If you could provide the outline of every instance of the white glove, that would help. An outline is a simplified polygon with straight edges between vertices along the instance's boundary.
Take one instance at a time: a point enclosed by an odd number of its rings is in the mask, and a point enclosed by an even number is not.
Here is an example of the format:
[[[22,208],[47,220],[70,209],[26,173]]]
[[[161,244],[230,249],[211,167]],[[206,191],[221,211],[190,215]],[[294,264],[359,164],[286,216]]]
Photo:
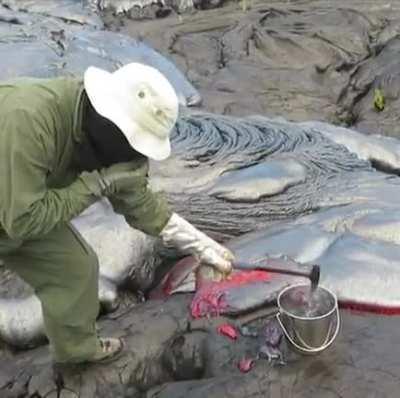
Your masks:
[[[205,264],[210,265],[223,274],[229,274],[232,269],[232,262],[234,258],[233,254],[226,248],[221,245],[196,228],[177,214],[173,213],[167,224],[162,231],[160,236],[166,246],[172,246],[179,250],[181,253],[193,255],[198,258],[199,262]]]

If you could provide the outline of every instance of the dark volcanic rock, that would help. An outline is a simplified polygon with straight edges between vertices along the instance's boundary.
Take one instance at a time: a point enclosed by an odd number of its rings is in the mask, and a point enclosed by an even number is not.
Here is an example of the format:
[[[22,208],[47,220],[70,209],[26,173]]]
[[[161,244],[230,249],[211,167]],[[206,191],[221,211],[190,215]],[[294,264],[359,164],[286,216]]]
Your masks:
[[[183,17],[183,24],[172,16],[155,25],[151,23],[127,24],[121,30],[135,36],[139,33],[160,50],[169,52],[177,63],[199,87],[208,111],[237,115],[260,114],[274,116],[280,115],[291,120],[301,121],[314,119],[354,125],[367,132],[379,132],[390,135],[396,134],[398,127],[396,115],[398,83],[396,64],[400,15],[400,3],[369,0],[340,0],[333,2],[329,0],[294,1],[288,2],[279,0],[267,1],[230,2],[219,10],[207,11]],[[373,102],[374,87],[381,87],[386,99],[385,111],[375,112]]]
[[[178,18],[175,13],[157,22],[129,23],[129,18],[115,20],[119,30],[147,39],[165,54],[169,53],[180,67],[203,92],[207,109],[219,113],[240,115],[257,113],[297,120],[331,120],[357,126],[366,131],[397,135],[398,73],[397,69],[399,2],[381,2],[374,0],[353,0],[267,1],[230,2],[220,10],[204,11]],[[300,398],[319,397],[394,397],[398,395],[400,367],[398,340],[399,319],[344,314],[344,325],[336,345],[320,356],[305,358],[290,354],[287,367],[272,369],[267,362],[258,361],[254,369],[246,375],[239,374],[237,364],[241,359],[255,357],[259,348],[252,337],[240,339],[235,343],[215,333],[215,325],[203,325],[191,332],[188,328],[188,304],[191,297],[179,296],[166,303],[157,301],[141,304],[101,319],[101,333],[125,336],[128,348],[126,355],[114,364],[81,368],[74,373],[64,374],[58,389],[53,379],[47,345],[21,353],[2,346],[0,361],[0,396],[8,398],[80,397],[84,398],[115,397],[177,398],[182,397],[296,397]],[[394,141],[390,152],[377,145],[378,141],[356,139],[353,143],[361,160],[344,148],[353,145],[347,138],[342,143],[338,129],[331,132],[340,142],[309,126],[291,126],[290,132],[277,121],[258,120],[259,129],[247,120],[234,121],[222,118],[216,123],[212,116],[201,121],[195,116],[177,125],[183,140],[175,135],[177,158],[170,158],[168,174],[198,184],[199,194],[194,188],[184,195],[169,189],[169,196],[186,215],[210,233],[222,231],[222,235],[234,235],[266,225],[268,219],[293,218],[324,206],[369,198],[374,208],[342,208],[340,223],[335,212],[317,225],[333,229],[322,232],[304,227],[302,237],[291,245],[278,235],[268,243],[273,250],[305,249],[303,243],[315,235],[319,242],[332,232],[343,234],[323,260],[327,263],[358,261],[361,267],[366,264],[356,244],[362,243],[363,253],[370,252],[368,266],[377,267],[369,239],[379,240],[373,247],[393,265],[397,264],[397,251],[384,249],[398,244],[397,179],[375,172],[369,163],[369,151],[380,158],[378,163],[398,173],[397,145]],[[46,76],[81,72],[89,62],[112,69],[133,59],[130,50],[142,42],[99,30],[103,22],[80,7],[80,1],[42,2],[2,0],[16,11],[0,7],[0,75],[4,77],[25,75]],[[266,196],[265,183],[255,189],[247,180],[262,177],[272,183],[276,175],[287,178],[285,183],[273,188],[274,195]],[[383,92],[385,108],[378,113],[373,106],[376,87]],[[9,273],[4,273],[0,288],[7,300],[11,294]],[[160,187],[179,189],[176,179],[164,180]],[[347,228],[363,237],[357,240],[348,238]],[[25,286],[14,285],[14,293],[25,295]],[[189,90],[188,101],[198,102],[199,97]],[[186,131],[187,125],[198,131],[197,139]],[[320,248],[319,244],[309,246],[311,254]],[[270,167],[258,166],[268,158]],[[201,179],[211,177],[203,187]],[[106,25],[113,23],[111,12]],[[188,145],[193,151],[185,157]],[[298,160],[303,165],[291,167]],[[239,203],[247,199],[245,208]]]
[[[188,301],[181,296],[165,304],[159,302],[147,303],[113,320],[106,320],[101,324],[102,330],[125,336],[128,348],[126,354],[116,362],[105,366],[81,367],[72,372],[63,372],[63,381],[58,396],[47,349],[42,348],[23,353],[3,355],[0,361],[0,392],[2,397],[11,398],[77,397],[88,398],[172,398],[191,397],[246,398],[255,397],[274,398],[278,396],[299,398],[328,397],[363,398],[368,395],[389,398],[396,396],[399,380],[400,362],[397,347],[397,336],[392,332],[399,327],[398,319],[371,318],[343,313],[345,327],[336,345],[321,355],[312,357],[301,357],[289,351],[287,367],[271,367],[268,361],[260,360],[248,374],[242,375],[237,368],[237,363],[242,357],[256,354],[258,347],[254,338],[240,338],[236,343],[215,333],[215,326],[210,326],[207,331],[187,332],[186,310]],[[186,356],[185,370],[198,369],[190,376],[206,376],[203,380],[185,380],[188,374],[173,374],[160,358],[172,346],[176,347],[171,359],[175,362]],[[376,345],[376,335],[380,335],[384,343]]]
[[[197,91],[182,73],[177,69],[173,63],[139,39],[133,39],[120,34],[101,30],[101,21],[97,16],[98,24],[92,23],[91,18],[97,17],[93,13],[86,15],[88,10],[77,7],[77,15],[62,7],[58,8],[55,2],[50,2],[49,7],[43,2],[34,3],[30,2],[25,7],[29,12],[20,11],[22,4],[18,3],[14,6],[18,11],[12,11],[0,1],[0,57],[1,61],[0,70],[0,79],[5,79],[23,76],[40,77],[51,77],[67,75],[82,76],[87,67],[93,65],[111,71],[130,62],[140,62],[153,66],[166,75],[176,90],[181,103],[189,106],[198,104],[201,100]],[[71,5],[71,1],[66,1],[67,5]]]
[[[400,138],[399,116],[400,96],[400,74],[398,62],[400,54],[400,39],[397,34],[387,42],[376,47],[376,55],[367,59],[356,67],[352,73],[350,83],[346,88],[340,102],[343,107],[345,116],[358,130],[370,134],[381,134]],[[383,96],[384,100],[383,110],[375,107],[375,94],[378,89]],[[396,25],[396,32],[400,29],[400,25]]]

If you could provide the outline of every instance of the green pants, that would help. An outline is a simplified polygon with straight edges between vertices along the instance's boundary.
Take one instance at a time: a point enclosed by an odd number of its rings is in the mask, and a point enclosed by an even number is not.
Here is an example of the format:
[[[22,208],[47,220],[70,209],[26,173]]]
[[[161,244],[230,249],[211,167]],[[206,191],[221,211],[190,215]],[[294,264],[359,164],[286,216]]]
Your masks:
[[[56,362],[79,362],[89,358],[93,355],[96,349],[97,338],[95,324],[99,309],[98,294],[98,265],[97,256],[80,235],[71,225],[65,225],[54,230],[46,236],[36,239],[22,242],[9,239],[5,233],[0,230],[0,257],[8,268],[13,270],[34,289],[41,302],[46,333],[51,345]]]

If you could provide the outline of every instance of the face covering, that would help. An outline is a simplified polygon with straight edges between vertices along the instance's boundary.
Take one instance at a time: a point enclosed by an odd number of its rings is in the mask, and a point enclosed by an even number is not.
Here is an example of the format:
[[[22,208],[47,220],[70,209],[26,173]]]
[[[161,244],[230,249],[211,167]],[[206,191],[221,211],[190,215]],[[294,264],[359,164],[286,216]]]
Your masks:
[[[113,123],[96,112],[85,93],[82,129],[86,132],[86,140],[80,145],[78,159],[82,170],[92,170],[110,166],[117,163],[133,161],[146,160],[146,157],[132,148],[119,128]]]

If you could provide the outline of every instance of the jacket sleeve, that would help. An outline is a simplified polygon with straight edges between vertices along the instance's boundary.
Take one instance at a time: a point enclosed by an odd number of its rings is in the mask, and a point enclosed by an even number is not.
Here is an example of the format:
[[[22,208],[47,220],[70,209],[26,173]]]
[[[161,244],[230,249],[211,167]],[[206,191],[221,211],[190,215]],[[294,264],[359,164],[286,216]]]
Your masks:
[[[153,236],[158,236],[169,220],[172,214],[165,198],[161,194],[153,192],[149,186],[148,173],[148,160],[138,162],[135,177],[132,181],[132,189],[117,194],[109,199],[112,204],[115,211],[124,216],[128,224],[132,227],[138,229],[147,234]]]
[[[96,200],[88,188],[82,175],[70,186],[60,189],[47,189],[46,178],[51,169],[53,163],[52,148],[54,148],[54,135],[50,133],[46,123],[40,116],[24,110],[17,110],[2,116],[0,120],[0,179],[1,183],[0,196],[0,224],[11,238],[23,240],[37,237],[48,233],[58,225],[70,220]],[[94,178],[88,174],[87,179]]]

